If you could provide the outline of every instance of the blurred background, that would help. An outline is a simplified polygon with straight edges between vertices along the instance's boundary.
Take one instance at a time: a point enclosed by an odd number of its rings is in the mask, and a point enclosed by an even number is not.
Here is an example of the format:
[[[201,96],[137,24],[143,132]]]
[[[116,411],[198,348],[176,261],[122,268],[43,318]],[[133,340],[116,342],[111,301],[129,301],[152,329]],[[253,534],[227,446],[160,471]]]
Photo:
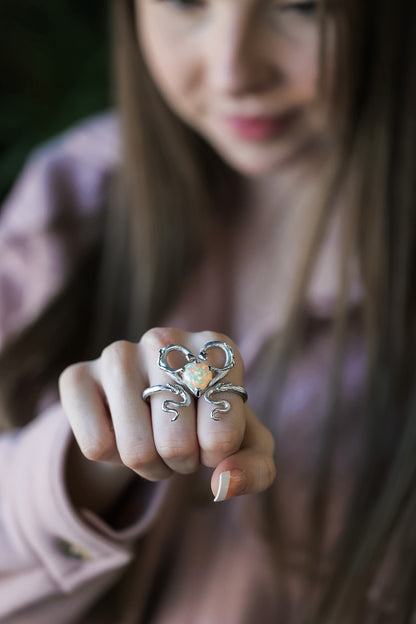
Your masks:
[[[109,0],[0,0],[0,163],[0,200],[4,198],[23,165],[26,158],[33,148],[77,121],[111,106],[109,36]]]

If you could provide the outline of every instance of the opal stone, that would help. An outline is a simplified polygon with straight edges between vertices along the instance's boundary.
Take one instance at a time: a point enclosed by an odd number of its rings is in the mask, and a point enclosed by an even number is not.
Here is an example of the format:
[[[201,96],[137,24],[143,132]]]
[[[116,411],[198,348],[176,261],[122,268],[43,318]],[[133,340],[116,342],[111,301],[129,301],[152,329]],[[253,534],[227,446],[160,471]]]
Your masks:
[[[191,362],[184,367],[182,377],[187,386],[195,392],[200,392],[206,389],[213,377],[212,372],[207,364],[200,362]]]

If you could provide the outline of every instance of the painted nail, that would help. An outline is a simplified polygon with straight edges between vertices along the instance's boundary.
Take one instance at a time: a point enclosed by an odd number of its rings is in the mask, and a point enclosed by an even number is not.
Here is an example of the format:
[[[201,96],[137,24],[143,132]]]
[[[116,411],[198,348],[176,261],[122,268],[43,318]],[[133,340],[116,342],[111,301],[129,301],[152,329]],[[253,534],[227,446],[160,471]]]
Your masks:
[[[233,470],[224,472],[220,474],[218,490],[213,502],[220,502],[233,497],[244,492],[247,486],[247,479],[245,474],[242,470],[234,469]]]

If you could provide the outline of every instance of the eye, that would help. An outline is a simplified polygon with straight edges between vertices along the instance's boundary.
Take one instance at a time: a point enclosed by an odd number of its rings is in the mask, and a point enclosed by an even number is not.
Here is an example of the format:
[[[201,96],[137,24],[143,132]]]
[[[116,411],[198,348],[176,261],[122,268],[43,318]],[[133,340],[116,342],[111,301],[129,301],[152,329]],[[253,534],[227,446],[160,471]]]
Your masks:
[[[200,8],[204,5],[204,0],[155,0],[155,2],[169,4],[179,9],[184,10],[188,10]]]
[[[280,10],[286,12],[293,12],[306,17],[313,17],[317,15],[318,9],[318,2],[311,1],[305,0],[305,1],[282,3],[279,6]]]

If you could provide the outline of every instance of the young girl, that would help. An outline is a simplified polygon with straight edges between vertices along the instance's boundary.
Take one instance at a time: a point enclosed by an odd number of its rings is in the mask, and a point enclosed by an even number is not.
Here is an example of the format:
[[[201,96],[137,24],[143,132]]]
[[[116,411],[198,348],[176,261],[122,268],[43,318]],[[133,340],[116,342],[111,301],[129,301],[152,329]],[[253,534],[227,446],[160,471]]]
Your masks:
[[[34,155],[1,213],[1,338],[0,383],[4,432],[0,441],[0,618],[7,623],[97,622],[102,623],[190,624],[411,622],[414,611],[416,427],[414,263],[416,259],[415,226],[415,4],[404,0],[322,0],[116,0],[114,10],[118,113],[84,123]]]

